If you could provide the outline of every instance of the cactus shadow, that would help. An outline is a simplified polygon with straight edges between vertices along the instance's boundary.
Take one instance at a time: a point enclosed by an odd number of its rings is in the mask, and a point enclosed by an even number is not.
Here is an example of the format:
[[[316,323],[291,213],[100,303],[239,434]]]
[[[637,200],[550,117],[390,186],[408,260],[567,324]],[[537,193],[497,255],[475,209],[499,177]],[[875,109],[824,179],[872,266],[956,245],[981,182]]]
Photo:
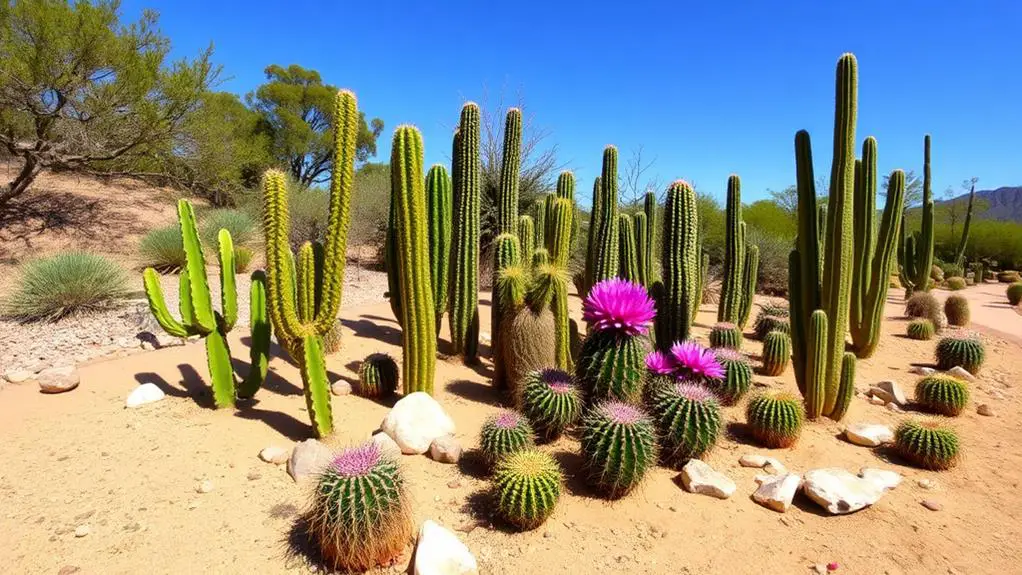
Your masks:
[[[469,380],[461,379],[448,382],[444,387],[447,392],[467,400],[496,407],[501,407],[506,404],[502,399],[499,392],[490,385]]]
[[[731,422],[726,425],[725,435],[728,439],[739,444],[754,447],[762,450],[762,446],[754,440],[747,424],[743,422]]]
[[[587,471],[585,461],[581,454],[570,450],[560,450],[550,454],[561,468],[565,478],[564,488],[574,496],[590,499],[607,500],[587,480]]]
[[[168,396],[195,399],[196,403],[200,403],[195,396],[200,393],[198,390],[189,389],[186,385],[184,389],[178,386],[172,385],[162,376],[154,372],[142,372],[134,374],[134,378],[140,385],[150,383],[155,385],[163,391]],[[212,406],[211,400],[208,405]]]
[[[248,405],[235,412],[235,416],[248,420],[261,422],[275,431],[293,441],[300,441],[316,436],[311,424],[305,423],[286,413],[261,409]]]
[[[397,346],[401,346],[401,330],[393,327],[378,324],[366,318],[369,316],[361,316],[363,319],[353,320],[341,319],[343,326],[351,331],[354,336],[376,340],[392,345]]]
[[[459,459],[457,463],[458,470],[461,474],[477,480],[483,480],[489,478],[490,474],[490,469],[486,462],[480,449],[473,449],[471,450],[466,450]]]
[[[485,527],[506,534],[517,534],[522,531],[495,514],[496,502],[493,492],[488,488],[482,488],[470,494],[460,511],[468,515],[477,527]]]
[[[825,510],[806,495],[800,489],[796,494],[792,501],[792,505],[802,511],[820,517],[829,518],[833,516]]]
[[[284,564],[288,570],[309,570],[315,573],[332,573],[333,571],[326,563],[319,548],[314,543],[311,535],[310,522],[307,514],[302,514],[294,522],[282,541]]]

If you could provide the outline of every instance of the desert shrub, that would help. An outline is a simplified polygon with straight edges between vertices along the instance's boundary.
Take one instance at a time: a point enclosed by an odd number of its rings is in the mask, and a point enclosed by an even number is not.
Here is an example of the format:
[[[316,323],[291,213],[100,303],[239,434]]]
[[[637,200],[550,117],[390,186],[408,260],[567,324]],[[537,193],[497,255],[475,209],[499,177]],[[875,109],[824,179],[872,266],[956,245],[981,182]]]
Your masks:
[[[162,273],[173,272],[183,267],[187,263],[180,229],[177,223],[166,226],[154,229],[145,234],[139,243],[139,250],[142,266],[151,267]]]
[[[108,308],[127,295],[125,272],[117,263],[105,257],[80,251],[62,253],[25,264],[10,296],[3,302],[2,311],[4,316],[24,321],[55,321],[71,315]]]
[[[964,290],[967,284],[965,279],[961,277],[949,277],[946,281],[945,286],[946,284],[947,289],[954,291]]]
[[[293,184],[289,179],[288,183],[289,199],[289,211],[291,226],[289,238],[292,248],[296,252],[305,241],[323,241],[325,238],[329,214],[329,193],[325,190],[318,188],[304,188],[299,185]]]
[[[360,264],[367,258],[372,264],[382,257],[388,221],[390,197],[390,173],[388,164],[367,164],[356,173],[353,184],[351,209],[352,213],[348,243],[349,249],[355,249]]]
[[[929,319],[935,327],[939,328],[943,323],[941,305],[932,294],[925,292],[916,292],[906,303],[905,315],[910,318],[922,318]]]
[[[954,263],[940,263],[939,266],[943,273],[945,278],[948,279],[955,277],[964,277],[965,273],[962,267]]]
[[[257,241],[259,233],[259,224],[251,214],[243,210],[235,209],[214,209],[206,212],[200,216],[200,237],[204,247],[209,250],[217,250],[219,229],[226,229],[231,235],[235,247],[242,246],[250,246]]]
[[[794,238],[776,235],[763,231],[756,225],[747,224],[746,245],[755,245],[759,247],[760,258],[758,276],[757,292],[766,294],[783,296],[787,295],[788,283],[788,263],[789,255],[793,246]]]
[[[1014,283],[1020,281],[1020,277],[1019,272],[1015,271],[1007,270],[1009,271],[1001,271],[997,273],[997,280],[1002,283]]]
[[[245,273],[250,269],[255,253],[251,248],[243,246],[235,247],[235,273]]]

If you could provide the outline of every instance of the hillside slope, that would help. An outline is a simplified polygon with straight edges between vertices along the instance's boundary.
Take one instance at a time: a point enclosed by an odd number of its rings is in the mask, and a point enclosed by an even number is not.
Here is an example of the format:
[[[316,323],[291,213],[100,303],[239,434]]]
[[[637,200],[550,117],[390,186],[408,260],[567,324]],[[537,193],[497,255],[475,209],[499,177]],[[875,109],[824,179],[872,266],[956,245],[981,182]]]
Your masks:
[[[976,197],[986,201],[990,208],[976,216],[981,219],[1022,222],[1022,186],[1006,186],[991,190],[976,191]],[[949,201],[967,200],[968,193]],[[946,202],[936,202],[937,205]]]

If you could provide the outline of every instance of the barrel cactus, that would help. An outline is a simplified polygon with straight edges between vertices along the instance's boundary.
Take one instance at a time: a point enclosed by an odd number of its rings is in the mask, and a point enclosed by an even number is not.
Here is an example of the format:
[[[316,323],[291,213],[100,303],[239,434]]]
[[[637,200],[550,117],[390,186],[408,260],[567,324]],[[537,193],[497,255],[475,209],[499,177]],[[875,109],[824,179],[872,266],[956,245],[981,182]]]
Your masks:
[[[553,440],[560,436],[567,428],[576,423],[581,413],[581,400],[579,392],[572,383],[570,374],[556,369],[545,369],[528,373],[524,379],[522,387],[522,410],[537,434],[547,440]]]
[[[969,397],[969,389],[967,383],[956,378],[942,375],[932,375],[919,380],[915,389],[915,402],[928,411],[947,416],[959,416],[967,405]]]
[[[763,340],[763,350],[762,354],[763,370],[763,374],[769,376],[778,376],[784,373],[787,367],[791,352],[791,347],[790,336],[786,333],[777,330],[767,333]]]
[[[534,432],[527,419],[517,412],[509,410],[503,410],[497,414],[490,417],[484,422],[480,432],[480,447],[484,458],[488,464],[492,465],[509,454],[534,446]]]
[[[786,448],[796,443],[801,433],[805,417],[805,412],[801,400],[793,395],[783,392],[768,392],[754,397],[749,401],[746,412],[746,416],[749,432],[758,441],[765,446],[771,448]]]
[[[674,469],[682,466],[688,459],[701,457],[713,448],[723,428],[723,420],[717,398],[712,391],[701,385],[688,382],[679,382],[659,390],[654,399],[654,416],[661,442],[662,460]]]
[[[497,514],[511,525],[523,530],[531,530],[543,524],[554,511],[562,490],[563,475],[557,462],[549,455],[535,449],[524,449],[509,455],[498,462],[494,471],[493,481]]]
[[[588,473],[589,482],[608,497],[615,498],[625,495],[637,486],[657,461],[658,454],[654,424],[650,417],[638,407],[619,401],[608,401],[598,405],[585,416],[582,426],[581,449]]]
[[[362,362],[359,369],[359,383],[355,390],[357,395],[368,398],[382,398],[392,396],[396,390],[399,379],[398,367],[393,357],[384,353],[375,353],[366,357]]]
[[[916,292],[906,301],[905,315],[910,318],[925,318],[930,320],[938,331],[943,325],[943,321],[942,312],[940,304],[932,294],[928,292]]]
[[[741,330],[736,324],[727,322],[721,322],[714,325],[711,329],[709,336],[710,346],[714,348],[727,348],[736,350],[741,348],[742,340],[742,335]]]
[[[754,328],[755,337],[759,340],[763,341],[767,334],[771,332],[778,331],[790,335],[790,323],[788,318],[776,315],[766,314],[760,314],[755,321]]]
[[[961,458],[958,434],[951,428],[945,426],[937,421],[922,421],[908,420],[899,425],[895,432],[895,450],[902,458],[919,467],[932,470],[946,470],[955,466]]]
[[[1017,306],[1022,300],[1022,282],[1017,282],[1010,284],[1006,291],[1006,295],[1010,305]]]
[[[709,379],[706,386],[719,397],[722,404],[728,406],[735,405],[750,389],[752,382],[752,369],[748,359],[745,355],[733,349],[722,348],[713,350],[716,359],[723,369],[725,377],[717,379]]]
[[[906,329],[907,336],[911,339],[918,340],[931,340],[935,334],[936,329],[932,321],[926,318],[918,318],[909,322]]]
[[[404,478],[396,460],[386,454],[374,443],[369,443],[343,450],[319,474],[308,517],[308,531],[321,551],[325,563],[334,570],[361,572],[380,566],[388,565],[403,552],[412,535],[412,517]]]
[[[963,327],[969,324],[970,318],[970,313],[969,302],[965,297],[958,295],[951,295],[945,300],[944,311],[949,326]]]
[[[948,278],[945,282],[946,289],[953,291],[959,291],[964,289],[968,286],[965,278],[956,276]]]
[[[960,366],[974,375],[978,374],[985,359],[985,347],[978,334],[970,333],[955,333],[939,339],[936,349],[936,357],[938,369],[946,371],[956,366]]]

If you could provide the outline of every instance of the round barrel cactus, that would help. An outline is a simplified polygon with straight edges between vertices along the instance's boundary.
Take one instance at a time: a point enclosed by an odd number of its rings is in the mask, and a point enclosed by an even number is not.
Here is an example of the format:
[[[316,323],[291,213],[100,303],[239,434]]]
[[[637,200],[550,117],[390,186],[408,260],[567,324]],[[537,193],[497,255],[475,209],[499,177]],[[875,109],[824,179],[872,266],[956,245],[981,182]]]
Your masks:
[[[362,445],[343,450],[324,469],[318,476],[309,514],[309,533],[321,551],[324,562],[334,570],[363,572],[378,566],[389,564],[400,555],[411,538],[412,527],[410,507],[405,488],[405,482],[395,458],[387,455],[372,441]]]
[[[714,325],[709,334],[709,340],[711,348],[727,348],[736,350],[741,348],[743,336],[740,328],[733,323],[723,322]]]
[[[495,468],[493,480],[497,514],[512,525],[523,530],[530,530],[542,525],[554,511],[562,490],[563,476],[560,467],[550,455],[531,448],[515,452],[500,460]]]
[[[962,327],[968,325],[970,318],[970,313],[969,302],[965,297],[958,295],[951,295],[945,300],[944,311],[949,326]]]
[[[658,391],[655,401],[654,415],[662,447],[661,457],[666,464],[674,468],[680,468],[688,459],[701,457],[715,445],[723,426],[723,421],[718,400],[714,393],[705,387],[694,383],[681,382]]]
[[[957,434],[954,430],[935,421],[922,421],[908,420],[899,425],[895,432],[895,449],[902,458],[919,467],[932,470],[945,470],[954,467],[958,462],[961,456],[959,439]]]
[[[753,328],[756,339],[763,340],[767,334],[773,331],[780,331],[790,335],[790,324],[788,318],[774,315],[760,315],[757,317]]]
[[[966,279],[962,277],[956,277],[947,278],[945,283],[947,288],[952,291],[959,291],[965,289],[967,285]]]
[[[749,391],[752,381],[752,368],[747,357],[743,354],[733,349],[722,348],[713,350],[715,357],[724,371],[724,378],[707,380],[707,387],[719,397],[722,404],[728,406],[734,405]]]
[[[1017,282],[1010,284],[1006,291],[1006,295],[1010,305],[1017,306],[1022,300],[1022,282]]]
[[[789,335],[781,331],[771,331],[763,339],[763,374],[769,376],[779,376],[784,372],[788,364],[791,353],[791,341]]]
[[[786,448],[794,444],[799,438],[805,418],[805,412],[801,399],[785,392],[768,392],[754,397],[749,401],[746,412],[746,416],[749,432],[758,441],[766,447],[775,448]]]
[[[915,401],[926,410],[946,416],[958,416],[965,408],[969,398],[968,384],[958,379],[942,375],[932,375],[918,381],[915,391]]]
[[[906,328],[908,338],[916,340],[928,340],[932,339],[936,331],[934,324],[929,319],[923,318],[920,318],[910,321]]]
[[[581,413],[581,400],[579,392],[572,383],[570,374],[556,369],[544,369],[544,370],[528,372],[523,381],[522,398],[522,409],[537,434],[547,440],[556,439],[570,426],[576,423]]]
[[[488,464],[493,465],[503,457],[515,452],[534,446],[534,432],[526,418],[517,412],[509,410],[503,410],[485,421],[480,432],[480,447],[484,458]]]
[[[936,358],[939,370],[948,370],[956,366],[960,366],[973,374],[978,374],[985,359],[985,346],[977,334],[969,333],[955,333],[941,338],[936,347]]]
[[[375,353],[366,357],[362,362],[359,369],[359,381],[356,391],[359,396],[369,398],[377,398],[388,397],[395,392],[399,381],[398,367],[393,357],[384,353]]]
[[[657,463],[658,453],[655,428],[652,419],[638,407],[619,401],[607,401],[596,406],[584,417],[582,426],[581,449],[589,475],[589,482],[608,497],[615,498],[625,495],[638,485],[647,473]]]

